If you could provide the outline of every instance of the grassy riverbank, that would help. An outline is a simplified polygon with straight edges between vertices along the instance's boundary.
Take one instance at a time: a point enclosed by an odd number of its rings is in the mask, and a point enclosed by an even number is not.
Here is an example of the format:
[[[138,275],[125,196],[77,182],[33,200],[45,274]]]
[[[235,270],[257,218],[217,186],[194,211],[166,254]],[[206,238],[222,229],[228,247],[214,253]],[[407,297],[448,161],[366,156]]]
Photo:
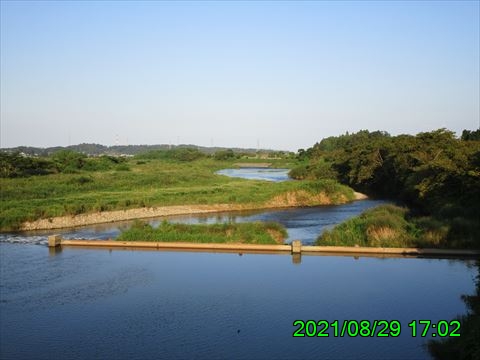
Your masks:
[[[264,223],[260,222],[248,223],[200,224],[176,224],[164,221],[156,228],[137,220],[130,228],[121,233],[117,240],[128,241],[149,241],[172,242],[213,243],[233,243],[256,244],[282,244],[287,235],[285,228],[277,223],[270,222]]]
[[[167,159],[133,159],[122,162],[122,168],[115,167],[107,170],[78,170],[73,173],[61,173],[13,178],[0,178],[0,183],[2,200],[0,204],[0,231],[20,229],[24,222],[58,217],[100,213],[105,214],[110,211],[178,205],[249,204],[255,207],[303,206],[342,203],[353,199],[354,195],[351,189],[332,180],[312,181],[295,181],[276,183],[231,178],[215,174],[218,169],[233,167],[238,160],[222,161],[206,158],[186,162]],[[292,163],[285,160],[268,160],[276,167],[292,167]]]
[[[411,215],[408,209],[392,205],[383,205],[366,211],[360,215],[350,219],[323,233],[317,240],[316,244],[324,246],[353,246],[357,245],[363,247],[403,247],[448,248],[476,248],[476,239],[468,235],[475,232],[469,229],[479,225],[462,219],[452,222],[439,221],[431,217],[415,217]]]

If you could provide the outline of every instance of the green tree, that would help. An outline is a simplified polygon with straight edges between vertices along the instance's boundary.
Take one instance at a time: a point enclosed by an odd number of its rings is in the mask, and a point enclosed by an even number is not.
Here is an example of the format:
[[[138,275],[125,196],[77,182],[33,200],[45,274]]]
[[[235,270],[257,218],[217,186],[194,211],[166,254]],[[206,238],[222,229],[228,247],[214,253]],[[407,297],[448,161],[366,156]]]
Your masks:
[[[461,140],[468,141],[480,141],[480,129],[478,129],[474,131],[467,130],[463,130],[461,137]]]
[[[43,175],[52,173],[52,163],[48,159],[42,158],[37,158],[18,153],[14,153],[0,152],[0,177],[6,178],[21,177],[25,177],[35,175]]]
[[[56,169],[60,172],[75,172],[81,169],[85,165],[87,156],[83,154],[74,151],[68,150],[60,150],[52,155],[52,159],[55,165]]]
[[[215,160],[228,160],[233,159],[235,158],[235,154],[233,150],[231,149],[226,149],[228,150],[224,150],[216,151],[213,156]]]

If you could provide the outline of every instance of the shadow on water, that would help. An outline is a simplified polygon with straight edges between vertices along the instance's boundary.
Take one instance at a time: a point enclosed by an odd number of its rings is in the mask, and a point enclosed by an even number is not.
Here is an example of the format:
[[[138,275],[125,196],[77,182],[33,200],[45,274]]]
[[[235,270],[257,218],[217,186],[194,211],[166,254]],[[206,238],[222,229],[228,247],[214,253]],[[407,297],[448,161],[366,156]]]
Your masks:
[[[463,295],[462,299],[467,306],[467,314],[459,316],[455,319],[461,322],[460,332],[460,336],[456,337],[448,337],[440,340],[430,340],[428,343],[428,349],[430,353],[435,359],[442,360],[456,359],[461,360],[467,360],[480,359],[480,259],[477,262],[476,292],[472,295]]]

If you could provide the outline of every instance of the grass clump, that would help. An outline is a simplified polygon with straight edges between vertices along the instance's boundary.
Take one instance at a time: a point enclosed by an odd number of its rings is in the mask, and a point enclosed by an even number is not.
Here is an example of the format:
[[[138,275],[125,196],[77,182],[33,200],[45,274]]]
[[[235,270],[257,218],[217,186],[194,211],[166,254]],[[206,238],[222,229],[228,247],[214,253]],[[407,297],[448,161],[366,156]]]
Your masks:
[[[287,232],[283,226],[277,223],[271,222],[264,223],[260,222],[246,223],[201,224],[179,224],[163,221],[156,229],[148,224],[141,221],[135,221],[131,227],[120,234],[117,240],[128,241],[147,241],[170,242],[214,243],[234,243],[257,244],[281,244],[287,236]]]
[[[334,204],[344,202],[344,200],[353,201],[355,198],[354,193],[352,189],[346,186],[341,184],[335,180],[329,179],[320,179],[322,180],[305,181],[301,182],[301,188],[307,191],[313,195],[320,193],[325,194]]]
[[[329,231],[325,231],[317,240],[316,244],[324,246],[349,246],[376,247],[418,247],[441,248],[470,248],[473,244],[458,240],[453,230],[456,224],[449,224],[432,217],[411,217],[408,208],[391,205],[383,205],[367,211],[338,225]]]

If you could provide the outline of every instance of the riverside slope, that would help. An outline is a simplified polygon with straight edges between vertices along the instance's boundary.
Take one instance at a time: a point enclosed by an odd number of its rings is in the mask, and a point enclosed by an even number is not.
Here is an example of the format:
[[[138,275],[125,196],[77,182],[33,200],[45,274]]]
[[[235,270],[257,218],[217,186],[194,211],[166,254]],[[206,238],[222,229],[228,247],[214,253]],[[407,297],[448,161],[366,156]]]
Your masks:
[[[332,200],[326,195],[321,193],[313,199],[315,202],[306,202],[297,198],[294,193],[288,193],[283,197],[278,197],[264,204],[226,204],[204,205],[179,205],[141,208],[100,212],[81,214],[73,216],[64,216],[38,220],[22,223],[21,231],[43,230],[47,230],[78,227],[82,226],[121,221],[176,215],[182,215],[211,213],[229,211],[254,210],[265,209],[308,206],[327,205],[333,204]],[[362,200],[368,198],[363,194],[355,192],[355,200]],[[346,198],[337,204],[348,202]]]

